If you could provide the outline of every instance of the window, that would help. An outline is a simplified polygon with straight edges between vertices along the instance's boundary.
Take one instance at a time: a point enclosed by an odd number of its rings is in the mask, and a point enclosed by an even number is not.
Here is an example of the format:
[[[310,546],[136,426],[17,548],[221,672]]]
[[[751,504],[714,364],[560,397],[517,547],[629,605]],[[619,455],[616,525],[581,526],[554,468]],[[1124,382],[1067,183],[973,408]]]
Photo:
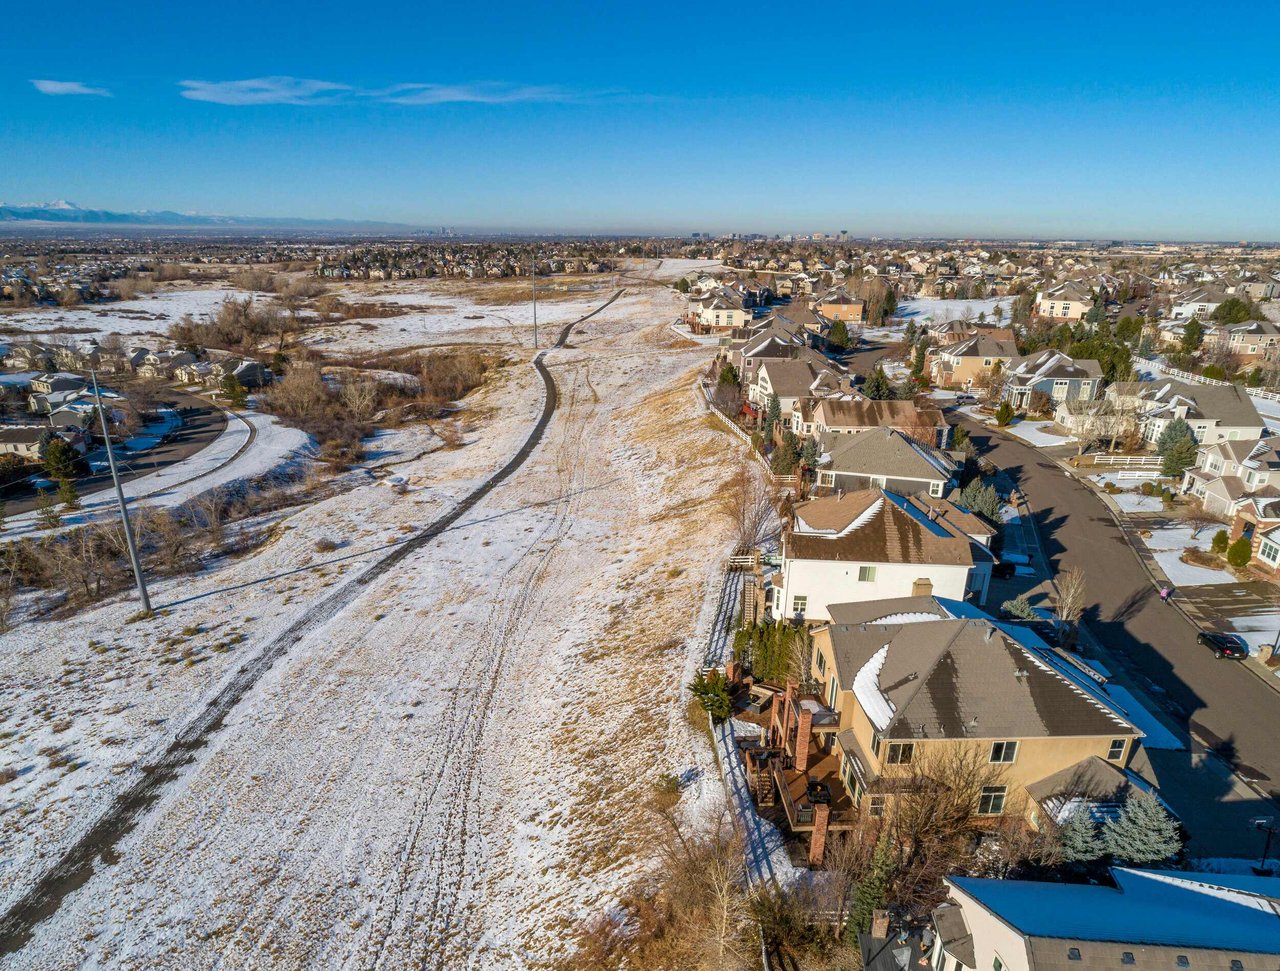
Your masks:
[[[1180,968],[1187,968],[1191,967],[1189,959],[1186,955],[1178,955],[1176,959],[1176,966]]]
[[[1243,962],[1237,959],[1232,959],[1230,963],[1230,971],[1244,971]]]
[[[930,495],[933,497],[940,497],[943,495],[944,483],[935,481],[930,483]]]
[[[825,675],[825,657],[821,651],[815,648],[815,665],[819,673]]]
[[[860,566],[858,572],[858,580],[861,582],[874,582],[876,579],[876,574],[877,568],[874,566]]]
[[[881,755],[882,741],[881,735],[877,732],[873,733],[872,742],[872,748],[873,752],[878,759]]]
[[[1136,964],[1136,960],[1134,956],[1133,952],[1126,952],[1122,952],[1121,965],[1132,965]]]
[[[1079,948],[1075,947],[1068,948],[1068,961],[1078,961],[1082,960]]]
[[[1005,965],[1001,959],[997,954],[994,958],[992,967],[993,971],[1005,971]]]
[[[838,681],[834,676],[830,682],[828,694],[828,707],[834,711],[837,707],[838,687]]]
[[[1014,763],[1018,745],[1017,741],[997,741],[992,744],[990,759],[990,763]]]
[[[793,613],[797,615],[802,615],[805,613],[807,606],[807,596],[793,596]]]
[[[1126,743],[1126,739],[1113,739],[1110,743],[1107,759],[1111,761],[1116,761],[1121,759],[1125,753]]]
[[[828,472],[821,472],[819,475],[819,484],[823,486],[834,486],[835,482],[835,477],[834,473]]]
[[[886,795],[870,795],[868,803],[868,815],[875,818],[883,817],[886,805]]]
[[[897,742],[889,744],[885,760],[886,764],[897,765],[906,765],[911,763],[913,756],[914,747],[913,743],[902,743]]]
[[[1280,560],[1280,546],[1271,540],[1267,539],[1263,539],[1260,544],[1259,555],[1260,558],[1274,565]]]
[[[1000,786],[984,786],[981,791],[978,807],[978,815],[1002,815],[1007,790],[1007,786]]]

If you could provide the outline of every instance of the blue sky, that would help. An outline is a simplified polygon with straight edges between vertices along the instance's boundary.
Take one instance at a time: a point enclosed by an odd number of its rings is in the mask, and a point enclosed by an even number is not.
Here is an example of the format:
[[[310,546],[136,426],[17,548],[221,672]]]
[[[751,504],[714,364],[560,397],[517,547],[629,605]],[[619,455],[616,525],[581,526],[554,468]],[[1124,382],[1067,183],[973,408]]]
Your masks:
[[[17,43],[12,30],[0,68],[0,198],[10,203],[65,198],[92,207],[366,219],[478,228],[583,231],[851,231],[858,234],[1097,236],[1280,240],[1280,5],[1254,3],[987,4],[829,5],[488,4],[227,2],[200,5],[79,3],[59,4],[59,23],[40,43]]]

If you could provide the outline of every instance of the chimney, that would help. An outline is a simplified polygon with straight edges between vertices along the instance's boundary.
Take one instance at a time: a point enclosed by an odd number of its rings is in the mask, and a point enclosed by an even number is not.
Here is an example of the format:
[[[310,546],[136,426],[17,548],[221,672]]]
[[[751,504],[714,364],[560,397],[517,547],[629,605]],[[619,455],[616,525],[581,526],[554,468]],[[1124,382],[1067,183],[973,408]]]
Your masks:
[[[887,939],[890,935],[890,916],[888,910],[874,910],[872,917],[870,929],[870,936],[874,939]]]
[[[986,642],[990,642],[996,632],[994,626],[988,625],[985,632],[984,641]]]

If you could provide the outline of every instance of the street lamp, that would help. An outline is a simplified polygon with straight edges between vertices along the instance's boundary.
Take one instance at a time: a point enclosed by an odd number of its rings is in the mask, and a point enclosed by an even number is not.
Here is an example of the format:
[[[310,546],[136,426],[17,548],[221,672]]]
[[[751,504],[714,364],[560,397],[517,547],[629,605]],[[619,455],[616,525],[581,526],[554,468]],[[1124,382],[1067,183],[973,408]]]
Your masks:
[[[151,613],[151,605],[130,522],[125,499],[119,478],[105,413],[103,406],[95,371],[91,369],[89,373],[92,379],[94,396],[99,417],[110,470],[121,516],[127,549],[143,611],[147,614]]]

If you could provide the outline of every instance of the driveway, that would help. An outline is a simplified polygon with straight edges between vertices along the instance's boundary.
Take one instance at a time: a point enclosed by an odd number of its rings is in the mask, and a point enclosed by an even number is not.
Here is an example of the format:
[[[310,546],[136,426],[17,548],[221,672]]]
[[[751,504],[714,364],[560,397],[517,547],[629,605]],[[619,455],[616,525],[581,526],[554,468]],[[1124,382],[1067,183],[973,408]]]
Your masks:
[[[1238,663],[1216,660],[1209,651],[1195,643],[1196,630],[1176,609],[1161,603],[1148,575],[1100,499],[1085,486],[1059,468],[1044,451],[1007,438],[970,420],[961,419],[982,455],[1001,468],[1023,489],[1038,525],[1047,559],[1055,573],[1078,566],[1085,573],[1090,606],[1084,619],[1097,639],[1139,679],[1145,679],[1184,713],[1180,721],[1241,774],[1274,799],[1280,792],[1280,696]],[[1193,816],[1212,810],[1205,800],[1219,805],[1224,798],[1219,785],[1208,786],[1193,798],[1175,783],[1166,795],[1194,832]],[[1278,811],[1271,802],[1258,798],[1255,815],[1269,815]],[[1235,805],[1232,815],[1242,819],[1255,807]],[[1251,835],[1241,832],[1241,853],[1253,847]]]

